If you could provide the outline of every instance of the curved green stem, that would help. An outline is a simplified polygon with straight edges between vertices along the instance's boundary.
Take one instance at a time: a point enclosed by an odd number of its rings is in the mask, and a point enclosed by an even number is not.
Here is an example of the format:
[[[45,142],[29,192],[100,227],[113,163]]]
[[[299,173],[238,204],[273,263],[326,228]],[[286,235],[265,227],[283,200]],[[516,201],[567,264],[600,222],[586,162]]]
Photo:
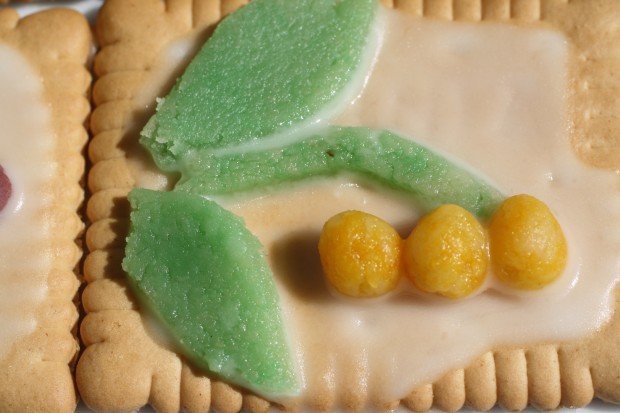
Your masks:
[[[429,208],[448,203],[458,204],[481,218],[487,218],[505,197],[500,191],[474,174],[424,146],[386,130],[375,130],[363,127],[329,127],[322,134],[309,137],[282,148],[241,153],[216,154],[207,152],[196,153],[184,162],[183,177],[175,189],[206,195],[226,194],[288,183],[314,177],[334,175],[343,172],[350,172],[410,195],[422,207]]]

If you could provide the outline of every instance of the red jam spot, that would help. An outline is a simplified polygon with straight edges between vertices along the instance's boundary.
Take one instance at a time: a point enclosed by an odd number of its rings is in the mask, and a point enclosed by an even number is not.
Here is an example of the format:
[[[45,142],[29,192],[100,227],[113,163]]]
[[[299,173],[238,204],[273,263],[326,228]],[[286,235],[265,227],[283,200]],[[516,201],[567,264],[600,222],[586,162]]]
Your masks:
[[[2,211],[7,204],[12,192],[12,186],[10,181],[8,177],[5,173],[1,165],[0,167],[0,211]]]

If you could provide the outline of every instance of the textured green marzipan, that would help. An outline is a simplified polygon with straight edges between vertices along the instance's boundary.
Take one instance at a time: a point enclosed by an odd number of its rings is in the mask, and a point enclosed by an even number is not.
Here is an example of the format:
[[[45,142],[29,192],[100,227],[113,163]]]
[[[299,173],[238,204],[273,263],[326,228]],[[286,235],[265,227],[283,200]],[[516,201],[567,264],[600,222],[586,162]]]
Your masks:
[[[258,140],[277,132],[308,121],[336,99],[354,76],[363,58],[378,5],[375,0],[256,0],[231,15],[220,23],[212,36],[192,61],[167,97],[158,104],[156,115],[152,117],[143,130],[141,142],[150,150],[159,167],[168,171],[174,168],[176,163],[190,152],[197,149],[218,149]]]
[[[213,202],[196,195],[179,192],[161,192],[135,188],[128,196],[132,207],[131,224],[123,267],[133,288],[138,294],[141,300],[162,323],[185,355],[197,365],[233,383],[247,388],[267,397],[292,396],[299,392],[296,370],[288,345],[279,306],[279,300],[272,274],[262,253],[261,244],[245,226],[242,220]]]
[[[197,153],[190,157],[183,172],[183,178],[175,189],[203,194],[228,194],[320,176],[328,176],[343,172],[351,172],[412,196],[419,206],[430,208],[449,203],[458,204],[481,218],[487,218],[505,197],[500,192],[477,176],[416,142],[403,138],[392,132],[367,128],[329,127],[322,134],[314,135],[282,148],[260,151],[217,155],[209,152]]]

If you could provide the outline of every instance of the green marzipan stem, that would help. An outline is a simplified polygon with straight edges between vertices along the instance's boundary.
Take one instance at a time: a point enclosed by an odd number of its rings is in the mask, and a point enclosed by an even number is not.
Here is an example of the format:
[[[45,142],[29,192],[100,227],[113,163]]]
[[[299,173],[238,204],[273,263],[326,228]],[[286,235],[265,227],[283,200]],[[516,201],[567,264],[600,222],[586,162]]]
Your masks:
[[[331,176],[341,172],[350,172],[412,196],[421,207],[430,208],[444,204],[458,204],[480,218],[488,218],[505,197],[499,191],[478,177],[422,145],[385,130],[373,130],[368,128],[328,127],[325,133],[311,136],[282,148],[260,151],[224,154],[220,155],[207,152],[200,152],[187,159],[182,179],[175,189],[207,195],[229,194],[321,176]]]

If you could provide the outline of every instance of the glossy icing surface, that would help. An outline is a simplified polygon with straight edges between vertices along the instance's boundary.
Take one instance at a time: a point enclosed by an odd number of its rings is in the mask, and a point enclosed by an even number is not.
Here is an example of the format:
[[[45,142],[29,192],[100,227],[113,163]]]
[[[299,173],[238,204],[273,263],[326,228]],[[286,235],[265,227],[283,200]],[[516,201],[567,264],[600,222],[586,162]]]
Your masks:
[[[12,185],[12,193],[5,207],[0,213],[0,318],[0,357],[7,353],[16,339],[33,331],[36,325],[35,312],[47,293],[46,275],[51,263],[50,251],[41,253],[38,249],[51,232],[46,224],[43,208],[49,200],[42,196],[41,189],[47,182],[55,167],[52,160],[49,118],[49,111],[42,100],[42,86],[39,76],[25,59],[17,51],[0,44],[0,122],[2,129],[0,136],[0,162]]]
[[[297,352],[308,400],[320,393],[344,394],[367,390],[372,403],[380,403],[405,396],[414,386],[437,379],[451,368],[464,367],[478,355],[498,345],[571,339],[589,333],[608,317],[610,292],[617,279],[619,234],[606,223],[618,218],[617,177],[612,173],[595,170],[579,162],[570,149],[567,113],[567,43],[559,33],[502,26],[427,22],[387,11],[383,46],[362,94],[343,113],[330,115],[329,123],[387,128],[412,137],[482,172],[508,194],[529,193],[548,203],[567,233],[570,259],[566,273],[553,285],[537,293],[514,293],[489,281],[481,294],[463,301],[449,301],[422,295],[405,286],[384,299],[363,302],[339,298],[324,284],[315,247],[321,226],[330,216],[347,209],[361,209],[386,219],[406,236],[420,215],[416,206],[393,194],[347,177],[311,182],[282,191],[217,199],[245,218],[248,227],[262,240],[276,275],[291,336]],[[136,163],[135,175],[145,186],[160,187],[161,181],[141,172],[145,167]],[[146,91],[142,99],[156,96],[156,90]],[[149,83],[157,84],[155,73]],[[167,72],[163,65],[159,77]]]

